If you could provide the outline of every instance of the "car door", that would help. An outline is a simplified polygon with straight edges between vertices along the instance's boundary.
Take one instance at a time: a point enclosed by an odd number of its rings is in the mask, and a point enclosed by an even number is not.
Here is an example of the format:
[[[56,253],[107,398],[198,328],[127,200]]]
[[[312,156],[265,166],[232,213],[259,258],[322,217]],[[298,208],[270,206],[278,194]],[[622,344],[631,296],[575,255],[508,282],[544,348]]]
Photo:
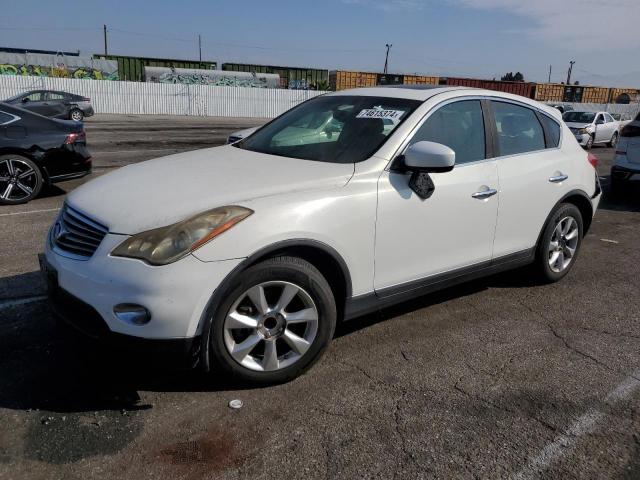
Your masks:
[[[429,174],[435,188],[430,198],[422,199],[410,187],[411,174],[395,170],[394,163],[379,177],[375,248],[375,267],[374,284],[377,295],[382,297],[406,290],[418,288],[454,271],[491,260],[498,204],[498,180],[496,163],[488,153],[484,114],[481,99],[451,101],[437,107],[428,114],[405,146],[421,141],[431,141],[449,146],[456,152],[456,164],[451,172]]]
[[[67,107],[65,95],[59,92],[45,92],[45,103],[47,114],[47,116],[51,117],[66,118],[68,117]]]
[[[23,97],[19,106],[30,111],[41,114],[46,116],[47,107],[44,101],[44,92],[39,91],[35,91],[28,94]]]
[[[500,180],[500,200],[494,247],[494,260],[511,255],[530,254],[537,241],[542,226],[554,206],[569,189],[567,178],[573,176],[574,172],[570,156],[564,154],[559,148],[561,129],[558,122],[543,112],[537,111],[530,106],[508,101],[491,101],[493,115],[493,126],[496,132],[496,148],[498,173]]]
[[[607,135],[608,129],[605,120],[604,116],[601,112],[596,116],[595,123],[595,142],[603,142],[611,137]]]

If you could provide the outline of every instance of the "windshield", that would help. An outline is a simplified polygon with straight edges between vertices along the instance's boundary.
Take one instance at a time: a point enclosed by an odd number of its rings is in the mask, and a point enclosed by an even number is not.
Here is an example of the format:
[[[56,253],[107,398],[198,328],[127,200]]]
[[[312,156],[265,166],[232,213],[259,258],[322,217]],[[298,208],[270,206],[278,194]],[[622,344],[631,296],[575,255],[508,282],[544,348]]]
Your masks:
[[[246,139],[233,145],[238,148],[263,153],[301,159],[337,163],[353,163],[365,160],[378,150],[389,136],[422,102],[415,100],[381,97],[359,96],[321,96],[306,102],[287,112]]]
[[[11,102],[16,100],[20,98],[25,94],[23,93],[21,93],[8,98],[2,101],[5,102]]]
[[[589,112],[582,112],[572,111],[564,113],[563,118],[564,122],[577,123],[592,123],[595,117],[595,113]]]

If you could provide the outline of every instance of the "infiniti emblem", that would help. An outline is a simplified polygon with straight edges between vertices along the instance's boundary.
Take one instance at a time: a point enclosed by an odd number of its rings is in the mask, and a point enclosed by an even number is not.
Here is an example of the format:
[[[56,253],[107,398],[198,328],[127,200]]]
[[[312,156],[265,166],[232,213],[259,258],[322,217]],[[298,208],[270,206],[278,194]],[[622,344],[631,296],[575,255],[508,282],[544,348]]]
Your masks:
[[[61,239],[67,234],[67,230],[64,228],[60,222],[56,222],[53,229],[53,236],[56,241]]]

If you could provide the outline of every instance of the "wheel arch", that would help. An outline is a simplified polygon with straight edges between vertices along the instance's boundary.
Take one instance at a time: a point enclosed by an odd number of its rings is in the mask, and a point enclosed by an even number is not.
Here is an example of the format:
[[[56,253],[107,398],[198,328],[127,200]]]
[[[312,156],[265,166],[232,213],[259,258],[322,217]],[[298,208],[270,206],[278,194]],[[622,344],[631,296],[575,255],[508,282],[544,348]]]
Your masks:
[[[536,245],[539,245],[546,226],[548,223],[554,212],[561,203],[569,203],[575,205],[581,212],[583,219],[583,234],[587,233],[591,225],[593,217],[593,205],[588,194],[581,190],[572,190],[563,196],[554,206],[550,211],[541,228]]]
[[[202,336],[200,352],[200,359],[202,367],[205,371],[210,371],[209,344],[210,325],[213,311],[220,302],[225,291],[234,278],[248,268],[270,258],[286,255],[299,257],[311,263],[326,279],[333,293],[338,311],[338,322],[343,318],[346,300],[352,296],[352,284],[349,269],[344,259],[334,248],[327,244],[316,240],[308,239],[290,239],[292,240],[281,241],[262,248],[246,258],[223,280],[213,293],[200,319]]]

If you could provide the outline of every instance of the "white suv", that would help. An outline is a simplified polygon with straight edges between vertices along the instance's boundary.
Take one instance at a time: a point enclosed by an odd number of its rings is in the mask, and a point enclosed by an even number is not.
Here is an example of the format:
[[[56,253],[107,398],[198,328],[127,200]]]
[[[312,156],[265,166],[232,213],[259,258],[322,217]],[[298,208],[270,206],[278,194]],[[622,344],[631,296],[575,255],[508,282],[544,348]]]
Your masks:
[[[48,235],[42,267],[48,278],[52,303],[56,311],[82,331],[99,338],[179,352],[208,369],[216,367],[252,383],[282,382],[297,376],[316,361],[331,341],[336,323],[473,278],[529,264],[547,281],[558,281],[572,268],[600,198],[600,188],[591,157],[581,149],[556,110],[519,96],[465,88],[382,87],[326,94],[301,104],[236,144],[175,155],[129,166],[96,179],[71,193]],[[300,120],[310,114],[331,115],[331,132],[322,135],[305,132]]]

